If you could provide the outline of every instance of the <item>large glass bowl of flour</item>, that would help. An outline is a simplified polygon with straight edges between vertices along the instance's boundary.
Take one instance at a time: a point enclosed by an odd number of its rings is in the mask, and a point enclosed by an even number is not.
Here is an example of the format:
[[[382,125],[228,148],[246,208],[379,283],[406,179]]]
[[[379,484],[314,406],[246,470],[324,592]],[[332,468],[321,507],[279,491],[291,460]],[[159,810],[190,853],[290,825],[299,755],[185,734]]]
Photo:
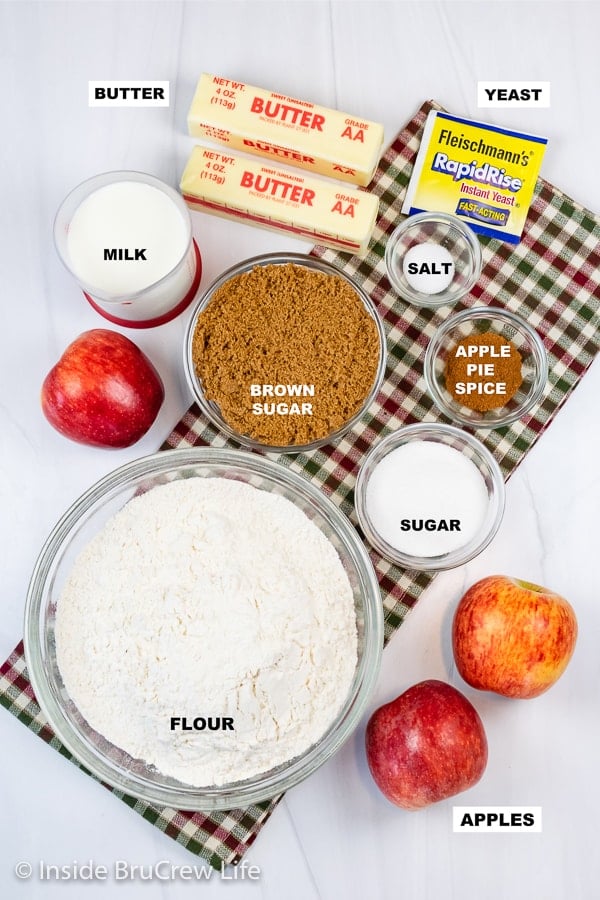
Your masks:
[[[145,801],[190,810],[226,809],[270,799],[304,779],[335,753],[357,726],[377,677],[383,641],[382,607],[377,579],[365,548],[346,516],[316,487],[286,467],[254,454],[210,448],[161,452],[124,465],[91,487],[61,518],[42,549],[32,575],[25,611],[25,656],[34,693],[55,734],[76,759],[102,781]],[[197,492],[218,492],[212,504],[223,507],[191,535],[186,511]],[[303,704],[302,664],[310,659],[318,695],[332,695],[323,709]],[[275,509],[271,535],[266,532],[260,510],[247,519],[246,500],[256,490],[268,510]],[[203,784],[186,769],[185,754],[188,746],[196,748],[193,761],[205,762],[213,783]],[[114,740],[90,724],[78,705],[108,724]],[[254,772],[248,766],[248,734],[261,745]],[[202,690],[208,681],[212,687],[196,705],[192,686],[200,671]],[[281,618],[285,598],[291,610],[297,595],[300,617]],[[195,548],[189,559],[190,578],[178,579],[178,566],[187,568],[186,546]],[[280,743],[291,721],[299,737]],[[271,568],[268,555],[279,545],[282,558]],[[317,548],[303,558],[301,547],[315,538]],[[122,583],[134,583],[131,599],[122,598]],[[229,528],[241,528],[233,546],[227,537]],[[314,595],[303,595],[303,570],[310,585]],[[155,504],[159,495],[173,495],[165,507]],[[163,535],[161,552],[155,549],[156,531]],[[131,723],[143,707],[143,725]],[[330,596],[329,606],[321,607],[319,595]],[[285,560],[296,561],[287,578]],[[262,645],[263,657],[256,661],[255,646]],[[241,740],[242,754],[231,752]],[[95,568],[86,568],[90,552]],[[210,559],[201,556],[206,543]]]

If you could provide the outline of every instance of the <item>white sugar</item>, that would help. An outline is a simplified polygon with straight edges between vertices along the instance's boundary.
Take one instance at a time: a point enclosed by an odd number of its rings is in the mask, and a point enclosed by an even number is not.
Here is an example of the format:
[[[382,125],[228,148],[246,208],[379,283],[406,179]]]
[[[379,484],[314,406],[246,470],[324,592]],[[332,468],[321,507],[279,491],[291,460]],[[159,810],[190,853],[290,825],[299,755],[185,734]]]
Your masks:
[[[476,537],[483,525],[489,505],[487,488],[482,475],[476,465],[462,453],[448,445],[432,441],[416,441],[401,446],[392,451],[377,464],[370,476],[366,490],[366,509],[373,526],[380,536],[397,551],[413,556],[431,557],[445,554],[463,547]]]

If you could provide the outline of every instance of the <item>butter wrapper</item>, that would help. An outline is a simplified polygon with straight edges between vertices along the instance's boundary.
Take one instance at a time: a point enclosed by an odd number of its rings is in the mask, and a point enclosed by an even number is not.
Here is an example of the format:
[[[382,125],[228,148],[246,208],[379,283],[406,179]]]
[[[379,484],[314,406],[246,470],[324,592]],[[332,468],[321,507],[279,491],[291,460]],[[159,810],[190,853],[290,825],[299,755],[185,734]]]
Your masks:
[[[364,186],[371,181],[380,158],[384,136],[382,125],[308,102],[203,72],[200,77],[188,116],[189,134],[241,151],[269,158],[274,166],[281,163],[305,169],[311,172]]]
[[[207,147],[197,146],[193,150],[180,182],[182,195],[190,208],[276,231],[286,232],[295,237],[360,256],[366,253],[378,213],[378,197],[367,192],[353,189],[295,171],[273,168],[253,159],[230,153],[222,153]]]

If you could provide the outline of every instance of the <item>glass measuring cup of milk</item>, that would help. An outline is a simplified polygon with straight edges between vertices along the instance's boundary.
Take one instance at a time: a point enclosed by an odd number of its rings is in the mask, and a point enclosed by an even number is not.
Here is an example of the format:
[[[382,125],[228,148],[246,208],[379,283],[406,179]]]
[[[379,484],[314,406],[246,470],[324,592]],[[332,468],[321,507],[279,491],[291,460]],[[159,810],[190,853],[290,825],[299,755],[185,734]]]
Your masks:
[[[171,320],[190,304],[198,289],[201,273],[200,253],[192,234],[191,218],[185,202],[175,190],[154,176],[132,171],[116,171],[98,175],[83,182],[66,197],[59,209],[54,222],[54,240],[61,260],[77,281],[93,308],[112,323],[135,328],[152,327]]]

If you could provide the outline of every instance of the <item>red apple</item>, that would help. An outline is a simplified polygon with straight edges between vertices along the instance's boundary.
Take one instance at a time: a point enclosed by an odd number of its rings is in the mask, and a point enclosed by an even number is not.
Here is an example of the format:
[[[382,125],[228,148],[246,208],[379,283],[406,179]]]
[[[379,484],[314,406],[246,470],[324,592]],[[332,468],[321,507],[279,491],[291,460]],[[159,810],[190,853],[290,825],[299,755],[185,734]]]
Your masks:
[[[478,782],[484,772],[487,761],[487,740],[479,714],[466,697],[451,685],[437,680],[427,680],[413,686],[394,700],[376,710],[370,718],[366,731],[366,751],[369,768],[378,787],[391,802],[406,809],[416,810],[464,791]]]
[[[164,389],[161,379],[151,362],[133,342],[119,333],[104,329],[93,329],[82,334],[66,348],[62,356],[45,378],[41,394],[42,410],[49,422],[62,434],[75,441],[93,446],[121,448],[130,446],[144,435],[155,420],[164,398]]]
[[[573,653],[577,636],[577,621],[573,609],[563,597],[540,586],[505,576],[495,575],[481,580],[472,586],[459,602],[453,621],[452,636],[454,656],[459,673],[467,683],[476,688],[515,698],[534,698],[550,688],[563,673]]]

